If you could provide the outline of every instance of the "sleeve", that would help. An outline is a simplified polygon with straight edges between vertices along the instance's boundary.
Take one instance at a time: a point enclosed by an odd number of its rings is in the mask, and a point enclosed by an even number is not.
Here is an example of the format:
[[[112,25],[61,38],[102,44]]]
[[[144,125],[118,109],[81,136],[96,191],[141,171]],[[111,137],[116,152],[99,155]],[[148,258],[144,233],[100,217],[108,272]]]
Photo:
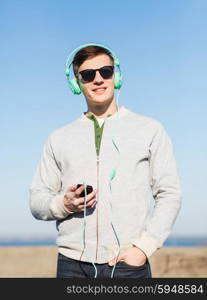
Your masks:
[[[36,219],[43,220],[54,220],[66,218],[70,214],[64,207],[63,198],[64,200],[64,194],[61,190],[61,169],[56,160],[55,157],[51,141],[51,134],[45,143],[43,148],[43,152],[37,167],[36,171],[29,189],[30,193],[30,208],[31,212]]]
[[[146,255],[148,257],[152,255],[154,251],[160,248],[170,233],[181,207],[181,198],[182,200],[181,188],[175,159],[173,151],[172,143],[168,135],[162,125],[159,123],[158,129],[150,145],[150,157],[149,161],[150,175],[150,183],[154,200],[154,205],[152,213],[147,220],[145,228],[141,233],[138,239],[132,242],[133,244],[142,250]]]

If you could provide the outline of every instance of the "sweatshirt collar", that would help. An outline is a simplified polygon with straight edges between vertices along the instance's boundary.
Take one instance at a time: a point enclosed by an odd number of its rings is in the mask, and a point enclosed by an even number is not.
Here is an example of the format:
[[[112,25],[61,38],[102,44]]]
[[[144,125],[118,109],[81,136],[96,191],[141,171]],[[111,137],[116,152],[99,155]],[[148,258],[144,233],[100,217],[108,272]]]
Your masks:
[[[107,115],[107,119],[109,120],[118,119],[124,116],[128,113],[129,113],[129,110],[124,107],[125,106],[120,106],[118,112],[117,111],[112,115],[108,114],[110,115]],[[90,118],[87,116],[93,116],[93,114],[91,113],[86,115],[86,112],[82,113],[82,114],[79,119],[82,121],[90,121]]]

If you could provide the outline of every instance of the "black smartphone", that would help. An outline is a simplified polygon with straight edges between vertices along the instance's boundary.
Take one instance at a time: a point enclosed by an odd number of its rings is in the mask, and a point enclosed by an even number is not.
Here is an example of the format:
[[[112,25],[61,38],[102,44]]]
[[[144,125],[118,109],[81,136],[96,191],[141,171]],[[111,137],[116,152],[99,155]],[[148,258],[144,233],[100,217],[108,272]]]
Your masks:
[[[89,185],[87,185],[86,188],[87,195],[93,191],[93,187]],[[84,197],[85,195],[85,189],[81,192],[80,197]],[[77,184],[77,188],[78,188],[84,184]]]

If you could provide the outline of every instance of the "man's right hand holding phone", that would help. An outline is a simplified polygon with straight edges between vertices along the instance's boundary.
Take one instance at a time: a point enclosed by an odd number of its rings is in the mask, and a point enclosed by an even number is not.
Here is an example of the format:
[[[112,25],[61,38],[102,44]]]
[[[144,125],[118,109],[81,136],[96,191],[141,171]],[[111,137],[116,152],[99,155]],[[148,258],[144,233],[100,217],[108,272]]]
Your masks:
[[[77,184],[74,185],[68,188],[64,196],[64,206],[66,210],[70,213],[80,212],[84,211],[84,197],[81,197],[80,193],[84,192],[84,185],[81,185],[79,188]],[[86,208],[93,208],[96,204],[96,197],[97,191],[95,188],[91,193],[87,194],[86,199]]]

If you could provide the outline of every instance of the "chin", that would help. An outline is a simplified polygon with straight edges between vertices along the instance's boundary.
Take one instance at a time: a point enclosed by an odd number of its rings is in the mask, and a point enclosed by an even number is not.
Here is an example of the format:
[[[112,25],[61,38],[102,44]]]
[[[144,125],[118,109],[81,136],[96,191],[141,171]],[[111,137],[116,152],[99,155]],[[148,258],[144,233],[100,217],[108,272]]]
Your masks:
[[[112,100],[110,100],[106,99],[108,100],[103,101],[105,100],[99,101],[95,101],[93,102],[95,106],[99,107],[103,106],[107,106],[110,105],[111,101]]]
[[[101,97],[102,96],[98,97],[93,97],[95,98],[91,99],[91,102],[98,104],[102,104],[105,103],[105,104],[109,103],[113,100],[113,96],[109,96],[111,97],[104,95]]]

